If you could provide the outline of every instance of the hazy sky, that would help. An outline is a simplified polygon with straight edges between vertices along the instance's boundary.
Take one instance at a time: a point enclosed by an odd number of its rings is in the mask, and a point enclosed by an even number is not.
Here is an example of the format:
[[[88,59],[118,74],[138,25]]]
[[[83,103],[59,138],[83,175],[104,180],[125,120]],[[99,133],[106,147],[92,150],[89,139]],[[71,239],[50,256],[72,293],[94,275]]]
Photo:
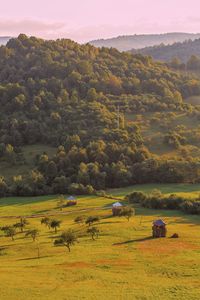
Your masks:
[[[15,36],[21,33],[25,33],[29,35],[36,35],[41,37],[50,38],[64,37],[73,39],[80,42],[84,42],[92,39],[103,38],[126,34],[145,33],[159,33],[176,31],[177,32],[200,32],[200,0],[0,0],[0,35],[8,35]]]

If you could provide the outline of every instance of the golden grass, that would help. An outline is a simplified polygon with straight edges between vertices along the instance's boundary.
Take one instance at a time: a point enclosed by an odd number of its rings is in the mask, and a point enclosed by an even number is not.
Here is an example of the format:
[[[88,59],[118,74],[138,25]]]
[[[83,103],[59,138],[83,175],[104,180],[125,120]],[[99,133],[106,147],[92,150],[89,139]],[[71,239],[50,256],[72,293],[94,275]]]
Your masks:
[[[150,210],[136,207],[136,216],[128,222],[125,218],[110,217],[111,211],[108,207],[112,204],[113,200],[97,197],[78,197],[78,206],[71,208],[65,208],[64,213],[70,210],[70,214],[62,215],[56,208],[57,197],[49,197],[1,199],[0,225],[11,224],[17,221],[12,218],[3,218],[6,214],[10,216],[43,213],[59,213],[55,216],[63,222],[57,235],[44,226],[40,225],[40,218],[30,218],[28,228],[37,228],[41,231],[38,239],[35,243],[29,238],[24,238],[24,234],[18,233],[14,241],[7,237],[1,236],[0,267],[1,293],[0,300],[43,299],[58,300],[89,299],[124,299],[137,300],[141,299],[150,300],[157,299],[161,300],[174,299],[195,300],[200,299],[200,289],[199,285],[200,277],[200,236],[199,232],[200,224],[199,217],[185,215],[180,212]],[[86,233],[86,226],[74,224],[74,217],[80,215],[101,215],[101,221],[96,225],[100,230],[100,238],[94,242]],[[72,247],[71,253],[67,252],[65,248],[53,246],[53,241],[63,230],[70,228],[82,235],[77,244]],[[175,232],[180,234],[180,239],[150,239],[151,233],[151,222],[156,218],[163,218],[168,224],[168,237]],[[134,187],[128,189],[114,190],[113,193],[121,197]],[[186,186],[182,186],[182,191],[186,193],[192,190],[197,194],[200,187],[196,185],[196,190]],[[175,190],[175,186],[165,187],[165,192]],[[149,190],[150,186],[138,186],[137,189]],[[89,209],[80,214],[81,209]],[[181,191],[181,187],[177,185],[177,190]],[[40,258],[37,258],[39,246]],[[160,188],[164,190],[164,186]]]

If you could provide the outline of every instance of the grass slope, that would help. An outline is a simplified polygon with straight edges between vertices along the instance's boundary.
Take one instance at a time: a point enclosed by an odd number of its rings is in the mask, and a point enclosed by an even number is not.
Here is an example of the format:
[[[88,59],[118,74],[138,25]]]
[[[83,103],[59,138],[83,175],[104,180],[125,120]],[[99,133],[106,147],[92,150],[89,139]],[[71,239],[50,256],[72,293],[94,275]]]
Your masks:
[[[190,299],[195,300],[200,298],[200,290],[199,286],[200,276],[200,243],[199,228],[200,222],[199,217],[185,215],[180,212],[150,210],[137,207],[135,217],[128,222],[125,218],[110,217],[111,212],[110,207],[114,200],[96,197],[79,197],[77,207],[66,208],[62,211],[66,213],[69,209],[70,214],[62,215],[56,208],[57,197],[46,196],[34,198],[5,198],[0,200],[0,225],[11,224],[17,221],[11,216],[47,213],[56,214],[56,218],[62,219],[62,225],[57,235],[40,224],[40,217],[30,218],[28,228],[37,228],[41,231],[38,240],[34,243],[30,238],[23,239],[24,234],[18,234],[14,242],[9,238],[1,236],[0,266],[1,276],[1,300],[30,299],[68,299],[125,299],[136,300],[141,299],[145,300],[158,299],[162,300],[175,299]],[[157,187],[165,193],[184,192],[191,196],[200,192],[200,185],[145,185],[113,190],[112,193],[120,198],[128,192],[135,190],[142,190],[147,192]],[[99,239],[93,242],[86,232],[86,226],[74,224],[73,219],[80,214],[89,215],[98,215],[102,217],[98,227],[101,233]],[[63,247],[53,247],[53,241],[61,231],[70,228],[83,235],[72,249],[72,253],[68,253]],[[177,231],[180,235],[180,239],[150,239],[151,233],[151,223],[156,218],[163,218],[168,224],[168,236]],[[36,258],[39,246],[40,258]],[[80,209],[87,209],[81,213]],[[2,216],[10,216],[9,219]]]
[[[187,155],[189,155],[192,157],[199,157],[200,153],[200,145],[198,139],[192,141],[191,137],[198,128],[199,130],[199,120],[192,115],[182,112],[180,113],[172,111],[171,112],[155,113],[131,114],[127,114],[126,117],[127,122],[134,121],[141,129],[142,136],[145,144],[151,153],[156,155],[164,159],[168,159],[183,158],[183,151],[187,151]],[[170,132],[174,131],[178,133],[181,129],[184,133],[184,136],[186,136],[186,144],[177,149],[164,143],[164,136]],[[197,101],[198,97],[194,98],[194,97],[187,100],[188,103],[193,101]]]
[[[34,145],[30,145],[22,147],[22,152],[25,159],[25,164],[17,165],[11,165],[7,162],[3,161],[0,160],[0,176],[4,176],[5,178],[10,179],[14,176],[19,175],[24,175],[29,174],[30,170],[34,169],[34,160],[36,156],[36,155],[40,155],[44,153],[45,152],[48,154],[49,158],[53,157],[53,156],[56,152],[56,148],[49,146],[40,144],[36,144]]]

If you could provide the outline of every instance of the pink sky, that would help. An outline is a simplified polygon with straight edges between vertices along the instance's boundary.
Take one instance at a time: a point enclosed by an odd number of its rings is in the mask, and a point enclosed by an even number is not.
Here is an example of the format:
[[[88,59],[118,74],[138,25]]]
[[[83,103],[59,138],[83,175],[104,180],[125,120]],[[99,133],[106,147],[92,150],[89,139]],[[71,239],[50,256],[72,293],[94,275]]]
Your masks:
[[[174,32],[200,32],[200,0],[1,0],[0,19],[0,35],[8,35],[15,36],[21,33],[25,33],[29,35],[34,35],[46,38],[55,38],[64,37],[73,39],[79,42],[84,42],[92,39],[105,38],[114,36],[130,34]]]

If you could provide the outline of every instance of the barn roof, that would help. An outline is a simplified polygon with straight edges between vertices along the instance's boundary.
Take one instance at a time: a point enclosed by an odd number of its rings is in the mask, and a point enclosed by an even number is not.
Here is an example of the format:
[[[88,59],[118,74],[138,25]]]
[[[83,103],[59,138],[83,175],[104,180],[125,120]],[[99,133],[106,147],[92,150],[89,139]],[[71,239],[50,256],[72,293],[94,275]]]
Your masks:
[[[123,205],[119,202],[114,203],[112,206],[115,207],[121,207]]]
[[[162,219],[158,219],[158,220],[153,221],[153,225],[158,226],[165,226],[166,224]]]
[[[70,196],[66,199],[69,200],[75,200],[75,197],[74,196]]]

